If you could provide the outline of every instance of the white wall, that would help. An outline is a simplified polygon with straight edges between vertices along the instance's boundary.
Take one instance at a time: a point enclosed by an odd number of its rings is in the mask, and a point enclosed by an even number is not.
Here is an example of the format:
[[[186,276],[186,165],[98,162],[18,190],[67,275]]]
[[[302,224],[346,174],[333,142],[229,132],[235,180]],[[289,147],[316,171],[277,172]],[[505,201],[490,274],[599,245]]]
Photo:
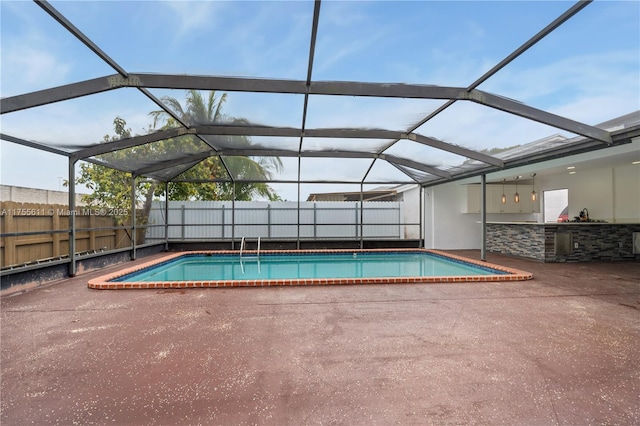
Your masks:
[[[570,175],[566,173],[539,180],[542,190],[561,189],[568,188],[569,200],[569,218],[571,219],[578,215],[583,208],[587,208],[591,219],[602,220],[612,223],[640,223],[640,165],[629,165],[620,167],[585,170],[577,168],[575,174]]]
[[[614,197],[613,201],[614,205],[613,209],[615,221],[619,223],[640,223],[640,165],[630,165],[614,169],[613,177]]]
[[[425,202],[425,244],[426,248],[448,249],[479,248],[481,243],[480,226],[476,223],[479,219],[479,214],[462,214],[463,203],[466,203],[466,194],[465,187],[459,182],[455,182],[426,189],[424,198]]]
[[[0,201],[9,201],[25,203],[55,204],[64,205],[69,205],[69,192],[48,190],[6,185],[0,185]],[[83,194],[76,194],[76,206],[84,205],[82,198]]]
[[[403,216],[405,224],[417,224],[415,225],[405,225],[405,230],[404,239],[420,239],[420,193],[421,189],[417,184],[414,187],[402,193],[399,200],[403,202]]]
[[[469,183],[476,183],[477,179],[459,181],[425,189],[425,248],[444,249],[481,249],[481,238],[480,213],[461,213],[465,210],[466,196],[466,190],[465,185]],[[537,222],[542,215],[534,213],[502,214],[487,214],[487,221],[520,221]]]

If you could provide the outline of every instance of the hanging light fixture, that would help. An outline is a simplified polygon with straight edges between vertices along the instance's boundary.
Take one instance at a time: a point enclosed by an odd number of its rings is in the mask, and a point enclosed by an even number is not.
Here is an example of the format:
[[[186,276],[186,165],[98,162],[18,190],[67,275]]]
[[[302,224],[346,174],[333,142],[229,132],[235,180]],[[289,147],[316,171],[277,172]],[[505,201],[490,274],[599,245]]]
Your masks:
[[[503,179],[503,183],[502,186],[503,192],[501,198],[501,202],[502,204],[506,204],[507,202],[507,197],[506,197],[504,189],[505,179]]]
[[[533,173],[531,174],[532,178],[532,188],[531,197],[531,201],[534,202],[537,200],[537,194],[535,190],[535,179],[536,173]]]
[[[520,198],[518,191],[518,186],[517,182],[518,182],[519,177],[518,175],[515,179],[516,185],[516,191],[514,195],[514,202],[519,204]]]

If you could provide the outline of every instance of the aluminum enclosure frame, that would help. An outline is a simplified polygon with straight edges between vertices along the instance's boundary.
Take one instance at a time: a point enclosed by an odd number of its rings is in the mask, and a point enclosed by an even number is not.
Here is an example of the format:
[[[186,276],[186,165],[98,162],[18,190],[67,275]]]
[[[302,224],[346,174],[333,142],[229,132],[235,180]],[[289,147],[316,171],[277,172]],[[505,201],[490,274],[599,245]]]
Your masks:
[[[119,74],[1,99],[0,110],[2,114],[125,87],[137,88],[163,110],[171,115],[182,127],[127,139],[83,148],[66,155],[77,160],[98,161],[94,156],[181,135],[192,134],[211,146],[212,151],[206,154],[215,156],[236,155],[233,151],[220,152],[201,135],[224,135],[300,137],[300,144],[296,154],[299,158],[318,155],[302,151],[303,140],[308,137],[373,139],[382,138],[395,140],[376,155],[365,155],[361,157],[345,151],[331,151],[336,158],[372,158],[385,160],[405,173],[401,166],[416,168],[416,163],[402,161],[383,152],[400,140],[409,140],[485,163],[474,171],[476,175],[507,167],[502,160],[485,154],[423,135],[414,133],[417,128],[433,118],[457,101],[469,101],[580,135],[608,146],[613,144],[611,134],[605,130],[546,112],[509,99],[478,90],[477,87],[587,6],[592,0],[581,0],[528,40],[466,88],[392,83],[370,83],[342,81],[312,81],[312,75],[314,54],[320,16],[321,0],[315,0],[306,81],[228,77],[130,73],[123,68],[47,1],[35,1],[41,8]],[[183,122],[164,103],[149,92],[149,88],[227,90],[251,92],[304,94],[302,121],[300,128],[280,128],[254,125],[238,126],[219,125],[193,126]],[[404,132],[376,129],[306,129],[306,122],[308,97],[315,94],[342,96],[369,96],[387,98],[446,99],[446,103]],[[455,174],[425,164],[417,169],[435,177],[429,181],[418,181],[408,174],[408,181],[428,186],[456,178]],[[135,169],[112,167],[139,175],[183,164],[188,157]],[[267,152],[258,149],[237,155],[295,156],[284,152]],[[60,154],[65,151],[30,141],[28,146]],[[4,140],[27,145],[14,135],[1,135]],[[363,184],[364,178],[352,182]],[[229,181],[234,180],[229,172]]]
[[[183,165],[185,169],[163,181],[166,185],[199,161],[212,156],[219,157],[228,175],[227,180],[213,179],[207,182],[298,182],[298,200],[301,183],[339,183],[368,184],[367,175],[376,161],[386,161],[406,175],[408,180],[392,183],[411,183],[426,187],[474,176],[482,176],[483,188],[486,174],[550,159],[627,143],[639,133],[637,128],[613,133],[595,126],[579,122],[478,89],[480,85],[590,4],[592,0],[580,0],[467,87],[449,87],[420,84],[376,83],[349,81],[314,81],[312,75],[322,0],[314,0],[306,80],[289,80],[231,77],[133,73],[124,69],[61,13],[45,0],[34,2],[114,70],[115,74],[0,99],[0,115],[123,88],[135,88],[177,121],[180,127],[140,136],[75,149],[26,140],[17,135],[0,134],[1,140],[69,157],[70,206],[74,204],[75,182],[73,168],[78,161],[86,161],[131,173],[132,179]],[[513,160],[505,160],[415,132],[418,128],[455,103],[461,101],[470,102],[573,133],[580,136],[575,142],[560,149],[540,152]],[[304,95],[301,124],[298,128],[216,123],[208,125],[186,123],[147,89],[187,89]],[[443,105],[405,130],[345,128],[309,129],[307,125],[308,102],[311,95],[447,100]],[[107,163],[100,159],[99,155],[186,135],[193,135],[209,146],[210,150],[169,160],[160,160],[138,167]],[[298,181],[272,180],[243,180],[234,178],[223,159],[228,156],[298,157]],[[371,165],[365,174],[352,180],[301,180],[301,158],[348,158],[371,159]],[[425,159],[404,159],[384,152],[401,139],[448,152],[478,162],[469,170],[452,171],[429,164]],[[270,149],[247,147],[233,149],[218,147],[203,136],[231,136],[299,137],[298,150]],[[377,152],[364,152],[344,150],[320,151],[305,151],[302,143],[308,138],[337,138],[388,139],[393,141]],[[429,175],[429,179],[421,180],[407,172],[404,167]],[[72,255],[70,271],[75,275],[75,263]],[[70,234],[75,235],[75,224],[70,221]],[[136,257],[134,240],[132,256]]]

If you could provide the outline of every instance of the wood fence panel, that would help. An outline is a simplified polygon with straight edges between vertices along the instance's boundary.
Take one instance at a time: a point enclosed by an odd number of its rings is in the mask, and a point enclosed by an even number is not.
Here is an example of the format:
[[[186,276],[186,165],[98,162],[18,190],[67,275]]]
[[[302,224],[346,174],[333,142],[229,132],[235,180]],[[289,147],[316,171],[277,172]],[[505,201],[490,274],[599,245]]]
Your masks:
[[[7,234],[30,232],[45,232],[59,230],[68,231],[70,212],[68,206],[30,203],[6,202],[0,202],[0,233]],[[43,233],[31,235],[3,236],[0,240],[0,263],[3,268],[14,265],[19,265],[45,259],[69,256],[69,232],[60,233]],[[76,235],[76,252],[82,252],[108,250],[131,247],[131,240],[125,230],[100,230],[98,231],[78,231]],[[76,229],[89,228],[104,228],[117,226],[114,217],[97,215],[98,210],[80,206],[75,212],[76,220]]]

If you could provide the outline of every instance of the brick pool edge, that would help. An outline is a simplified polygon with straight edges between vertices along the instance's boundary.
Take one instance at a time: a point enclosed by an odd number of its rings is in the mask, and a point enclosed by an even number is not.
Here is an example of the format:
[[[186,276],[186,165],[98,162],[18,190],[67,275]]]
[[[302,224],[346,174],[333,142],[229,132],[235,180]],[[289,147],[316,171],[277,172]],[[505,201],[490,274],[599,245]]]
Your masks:
[[[182,256],[197,254],[222,255],[239,254],[239,251],[192,251],[169,254],[153,261],[130,267],[88,281],[88,288],[103,290],[126,289],[171,289],[194,288],[247,287],[282,286],[341,285],[370,284],[448,283],[475,282],[525,281],[533,279],[533,274],[524,271],[454,255],[436,250],[422,249],[381,249],[365,250],[333,249],[331,250],[269,250],[262,253],[277,254],[322,254],[345,253],[396,252],[425,252],[450,259],[463,261],[475,265],[500,271],[507,274],[468,276],[386,277],[356,278],[312,278],[290,279],[238,280],[185,281],[167,282],[113,282],[112,280]],[[247,254],[256,254],[256,251],[247,251]]]

